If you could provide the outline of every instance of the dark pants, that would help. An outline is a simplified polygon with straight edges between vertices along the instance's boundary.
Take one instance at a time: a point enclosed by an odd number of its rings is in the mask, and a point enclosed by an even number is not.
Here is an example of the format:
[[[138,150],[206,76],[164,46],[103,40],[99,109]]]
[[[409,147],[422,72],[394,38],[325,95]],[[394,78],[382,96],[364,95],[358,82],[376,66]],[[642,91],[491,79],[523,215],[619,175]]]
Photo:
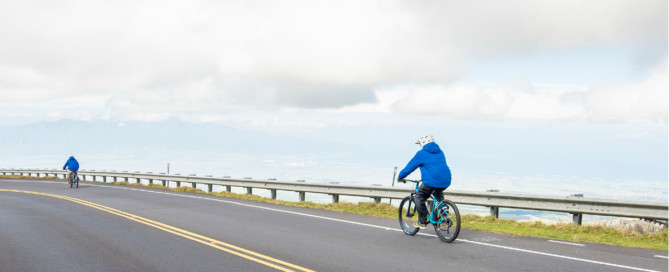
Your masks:
[[[433,194],[437,201],[443,201],[444,197],[443,191],[447,188],[435,188],[428,186],[422,183],[420,188],[416,195],[416,206],[419,217],[419,222],[428,223],[427,216],[428,210],[425,203],[428,198]]]

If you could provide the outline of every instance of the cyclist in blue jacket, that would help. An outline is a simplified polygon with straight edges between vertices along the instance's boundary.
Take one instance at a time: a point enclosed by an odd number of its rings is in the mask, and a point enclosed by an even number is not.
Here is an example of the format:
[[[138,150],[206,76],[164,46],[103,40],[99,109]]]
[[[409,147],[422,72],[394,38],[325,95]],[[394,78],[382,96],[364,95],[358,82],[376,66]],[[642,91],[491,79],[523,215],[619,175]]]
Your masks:
[[[416,206],[419,218],[418,224],[424,226],[428,223],[427,216],[428,211],[425,202],[433,194],[438,201],[445,199],[443,192],[451,183],[451,172],[446,162],[445,156],[440,147],[436,144],[433,136],[428,134],[418,139],[416,143],[423,147],[415,155],[401,172],[398,177],[398,182],[405,182],[404,179],[415,170],[420,167],[422,184],[416,195]]]
[[[77,175],[77,172],[79,168],[79,164],[77,160],[72,156],[71,155],[63,167],[63,170],[67,169],[65,168],[69,169],[68,177],[74,173],[74,175]]]

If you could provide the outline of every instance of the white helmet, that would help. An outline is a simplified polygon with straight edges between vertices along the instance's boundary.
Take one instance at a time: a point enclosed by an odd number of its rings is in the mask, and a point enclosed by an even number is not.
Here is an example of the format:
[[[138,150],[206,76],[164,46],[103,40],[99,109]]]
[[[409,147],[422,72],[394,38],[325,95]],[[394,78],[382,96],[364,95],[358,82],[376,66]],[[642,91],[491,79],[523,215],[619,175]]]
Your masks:
[[[434,137],[430,134],[428,134],[426,135],[421,137],[417,140],[416,144],[418,144],[422,147],[429,143],[434,142],[436,142],[435,141]]]

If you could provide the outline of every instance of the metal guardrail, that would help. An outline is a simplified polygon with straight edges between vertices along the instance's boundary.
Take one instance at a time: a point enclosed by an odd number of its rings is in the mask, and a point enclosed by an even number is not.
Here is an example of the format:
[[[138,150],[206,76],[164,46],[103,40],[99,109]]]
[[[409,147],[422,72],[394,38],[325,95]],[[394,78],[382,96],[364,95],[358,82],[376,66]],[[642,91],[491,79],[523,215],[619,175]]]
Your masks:
[[[668,203],[659,202],[623,201],[604,199],[584,198],[579,196],[561,197],[502,193],[490,191],[486,192],[478,192],[447,190],[445,196],[458,204],[463,204],[490,207],[491,215],[498,217],[499,208],[509,208],[569,213],[573,215],[574,224],[581,224],[583,214],[665,220],[669,217]],[[151,173],[81,170],[78,175],[85,181],[89,177],[93,181],[111,182],[122,181],[139,183],[143,180],[151,184],[158,182],[165,186],[172,182],[179,188],[184,182],[194,188],[198,184],[207,185],[208,192],[213,192],[213,185],[225,186],[227,191],[231,191],[232,187],[246,188],[247,193],[251,194],[254,188],[270,190],[272,199],[276,199],[276,191],[291,191],[299,193],[299,201],[305,201],[305,193],[312,193],[325,194],[331,195],[334,203],[338,202],[341,195],[373,198],[376,203],[380,202],[382,198],[393,199],[401,199],[409,195],[412,189],[380,186],[367,186],[332,184],[310,183],[302,181],[290,182],[271,180],[257,180],[249,178],[242,179],[207,177],[172,175]],[[1,175],[56,176],[65,178],[67,171],[60,170],[14,169],[0,169]]]

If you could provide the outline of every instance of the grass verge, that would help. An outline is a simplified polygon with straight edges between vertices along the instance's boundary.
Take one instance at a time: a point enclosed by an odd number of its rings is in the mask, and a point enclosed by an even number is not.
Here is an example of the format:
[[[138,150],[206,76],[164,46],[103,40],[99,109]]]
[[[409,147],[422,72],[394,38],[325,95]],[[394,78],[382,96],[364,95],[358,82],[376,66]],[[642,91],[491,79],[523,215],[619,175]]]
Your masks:
[[[597,243],[606,244],[624,247],[647,248],[651,249],[664,250],[668,250],[668,231],[666,229],[661,232],[649,233],[639,233],[632,230],[623,230],[615,228],[598,225],[585,225],[577,226],[569,223],[545,224],[539,221],[535,222],[518,222],[514,220],[499,219],[491,216],[484,217],[468,214],[462,216],[462,226],[467,229],[478,230],[497,233],[553,239],[567,241]]]
[[[535,237],[577,242],[598,243],[624,247],[646,248],[660,250],[668,250],[668,233],[667,229],[661,232],[643,234],[630,230],[622,230],[615,228],[598,225],[585,225],[577,226],[567,223],[561,223],[548,225],[540,222],[518,222],[514,220],[500,219],[491,216],[485,217],[468,214],[464,214],[461,219],[463,228],[510,235]],[[217,192],[209,193],[190,187],[167,188],[160,185],[146,185],[124,182],[113,182],[113,184],[130,186],[147,187],[183,192],[207,194],[223,197],[242,199],[298,207],[304,207],[388,218],[397,218],[397,208],[389,204],[364,202],[356,204],[343,202],[337,203],[324,204],[309,202],[293,202],[278,200],[247,194],[239,194],[228,192]],[[1,176],[5,178],[36,178],[24,176]],[[55,179],[53,176],[47,179]]]
[[[0,175],[0,177],[10,179],[48,179],[52,180],[61,179],[53,176],[47,176],[49,177],[44,176],[38,177],[34,176],[30,176],[12,175]]]

